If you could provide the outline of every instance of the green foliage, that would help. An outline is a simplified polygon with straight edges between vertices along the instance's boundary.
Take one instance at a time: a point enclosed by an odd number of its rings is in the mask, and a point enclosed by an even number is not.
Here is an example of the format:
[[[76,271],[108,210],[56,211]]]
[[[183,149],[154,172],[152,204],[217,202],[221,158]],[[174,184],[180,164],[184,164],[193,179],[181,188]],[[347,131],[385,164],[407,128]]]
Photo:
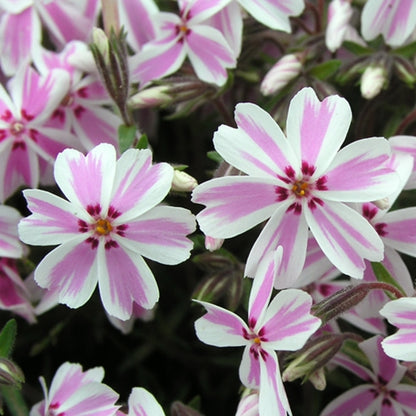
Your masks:
[[[0,333],[0,357],[4,357],[6,358],[10,357],[12,351],[14,346],[17,332],[17,324],[15,319],[12,319],[7,322],[3,328]]]
[[[330,60],[326,61],[321,64],[315,66],[311,69],[309,70],[309,74],[312,76],[321,80],[325,80],[329,78],[335,74],[338,70],[341,65],[341,61],[336,59],[332,60]]]
[[[403,289],[396,280],[391,275],[382,263],[372,262],[371,265],[374,273],[376,277],[379,282],[387,283],[398,289],[405,297],[406,294]],[[392,299],[396,299],[390,292],[386,291],[384,292]]]
[[[122,153],[126,150],[133,147],[134,142],[136,138],[136,134],[137,130],[136,126],[128,126],[123,124],[119,126],[118,131],[118,137],[120,149],[121,153]]]

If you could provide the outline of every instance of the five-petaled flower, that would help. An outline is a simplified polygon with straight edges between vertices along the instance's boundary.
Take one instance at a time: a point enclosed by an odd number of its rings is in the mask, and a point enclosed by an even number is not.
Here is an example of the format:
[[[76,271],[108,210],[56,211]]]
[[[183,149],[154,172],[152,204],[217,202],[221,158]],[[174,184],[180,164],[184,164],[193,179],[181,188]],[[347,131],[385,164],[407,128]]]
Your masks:
[[[205,343],[219,347],[234,346],[245,346],[239,373],[242,382],[246,387],[259,389],[259,415],[286,416],[286,412],[291,412],[280,374],[276,350],[292,351],[300,349],[311,335],[317,330],[321,323],[320,319],[315,317],[310,314],[312,299],[306,292],[295,289],[289,289],[279,292],[269,304],[275,278],[282,255],[282,249],[278,248],[276,252],[267,256],[260,265],[252,286],[248,308],[248,325],[237,315],[225,309],[206,302],[200,302],[208,312],[194,323],[198,338]]]
[[[282,245],[284,250],[279,276],[283,276],[285,281],[281,285],[276,281],[276,287],[289,287],[300,274],[304,264],[309,228],[328,259],[342,272],[356,278],[362,278],[364,267],[364,258],[379,262],[383,257],[383,243],[374,228],[358,213],[343,202],[365,202],[382,198],[393,192],[398,185],[396,174],[386,165],[390,155],[390,146],[385,138],[370,138],[357,141],[338,151],[345,138],[351,119],[351,110],[346,100],[338,96],[330,96],[320,102],[312,88],[304,88],[292,99],[289,109],[287,123],[287,138],[269,114],[256,105],[249,103],[238,104],[235,113],[237,128],[222,125],[214,135],[214,145],[219,154],[229,163],[248,175],[216,178],[197,186],[193,192],[193,201],[207,206],[197,216],[200,227],[205,234],[215,238],[229,238],[241,233],[271,217],[251,250],[246,267],[246,275],[253,276],[260,261],[267,253]]]
[[[359,344],[360,349],[366,354],[373,371],[359,364],[344,354],[335,355],[334,362],[367,382],[347,391],[327,405],[320,416],[349,416],[358,410],[364,415],[373,415],[408,416],[413,415],[416,404],[416,393],[414,385],[400,383],[406,372],[406,368],[384,353],[381,344],[382,336],[375,336]]]
[[[131,317],[134,303],[146,309],[152,308],[159,298],[158,288],[152,273],[144,261],[143,256],[164,264],[176,264],[188,259],[192,243],[186,236],[194,230],[195,224],[193,215],[187,209],[158,205],[170,190],[174,169],[167,163],[152,164],[151,150],[128,149],[116,162],[116,151],[112,145],[102,144],[93,149],[85,156],[76,150],[68,149],[58,155],[54,171],[56,182],[70,202],[43,190],[24,190],[32,215],[22,220],[18,226],[21,240],[33,245],[61,245],[48,254],[35,269],[35,279],[40,286],[59,293],[59,301],[75,308],[82,306],[90,297],[98,281],[101,298],[107,313],[124,321]]]

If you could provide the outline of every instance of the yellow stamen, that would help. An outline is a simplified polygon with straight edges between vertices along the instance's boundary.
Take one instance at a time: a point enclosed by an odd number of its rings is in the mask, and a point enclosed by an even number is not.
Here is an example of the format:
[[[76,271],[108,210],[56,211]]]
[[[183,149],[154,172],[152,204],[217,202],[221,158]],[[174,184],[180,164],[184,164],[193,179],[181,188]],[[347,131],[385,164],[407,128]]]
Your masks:
[[[302,196],[301,197],[305,196],[308,189],[308,184],[309,183],[300,181],[295,183],[294,183],[292,187],[292,191],[298,196]]]
[[[180,27],[179,25],[179,30],[184,33],[185,33],[189,30],[188,29],[186,25],[181,25]]]
[[[259,337],[255,337],[257,338],[254,338],[254,343],[259,344],[261,344],[261,341]]]
[[[113,228],[109,221],[105,219],[101,219],[97,221],[95,230],[98,234],[103,235],[107,235],[111,232]]]

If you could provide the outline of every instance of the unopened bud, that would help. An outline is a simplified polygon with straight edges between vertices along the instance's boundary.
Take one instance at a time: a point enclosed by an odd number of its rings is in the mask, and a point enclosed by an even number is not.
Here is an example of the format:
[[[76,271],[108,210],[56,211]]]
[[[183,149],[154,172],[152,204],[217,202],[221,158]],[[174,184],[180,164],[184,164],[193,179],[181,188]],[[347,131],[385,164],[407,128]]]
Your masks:
[[[24,380],[24,375],[21,369],[13,362],[9,359],[5,358],[0,358],[0,384],[11,386],[20,387],[21,383],[23,383],[25,379]]]
[[[328,7],[328,23],[325,35],[325,42],[328,48],[331,52],[335,52],[342,44],[350,26],[350,21],[353,14],[353,11],[350,0],[332,0]]]
[[[389,208],[390,204],[389,198],[387,197],[380,199],[372,202],[375,206],[382,210]]]
[[[364,98],[369,100],[372,99],[378,95],[384,87],[387,81],[385,68],[378,66],[368,66],[365,70],[361,78],[361,93]]]
[[[183,192],[191,192],[198,184],[195,178],[183,171],[174,169],[174,174],[171,189],[172,191]]]
[[[324,374],[318,372],[333,358],[333,357],[340,349],[346,337],[342,334],[323,334],[307,342],[307,344],[299,351],[291,355],[294,358],[282,373],[282,381],[292,381],[296,379],[301,378],[305,381],[312,377],[314,386],[316,385],[318,390],[324,389],[326,385]]]
[[[321,391],[325,390],[326,386],[326,380],[324,367],[321,367],[309,376],[309,380],[316,390]]]
[[[284,56],[268,71],[263,80],[260,87],[260,90],[263,95],[270,95],[274,94],[278,92],[287,85],[290,81],[298,76],[302,68],[302,64],[300,60],[297,55],[293,54],[289,54]]]
[[[216,238],[208,236],[205,236],[205,248],[210,251],[212,252],[217,250],[222,247],[224,240],[225,239]]]
[[[257,391],[246,390],[243,395],[238,405],[237,411],[235,416],[259,416],[259,395]]]
[[[168,94],[169,88],[166,84],[158,86],[147,88],[140,91],[128,100],[128,106],[133,109],[149,108],[154,107],[166,105],[172,103],[172,97]]]
[[[103,59],[106,65],[110,64],[109,63],[109,43],[108,38],[105,32],[100,28],[94,27],[92,31],[92,46],[94,46]]]

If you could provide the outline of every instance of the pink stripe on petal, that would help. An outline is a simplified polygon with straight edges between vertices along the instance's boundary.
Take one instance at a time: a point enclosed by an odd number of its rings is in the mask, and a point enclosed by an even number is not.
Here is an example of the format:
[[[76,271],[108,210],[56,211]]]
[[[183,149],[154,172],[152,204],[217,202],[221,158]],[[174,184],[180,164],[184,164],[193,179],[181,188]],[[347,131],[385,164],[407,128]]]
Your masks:
[[[290,408],[284,387],[281,378],[278,360],[274,351],[267,351],[268,353],[264,359],[259,359],[260,365],[260,378],[259,401],[259,415],[266,416],[286,416],[287,412],[291,414]]]
[[[131,74],[134,82],[137,80],[142,88],[153,80],[156,80],[162,78],[175,72],[180,68],[186,56],[186,52],[183,43],[179,41],[179,39],[169,36],[167,39],[156,42],[151,42],[147,43],[145,48],[132,60]]]
[[[83,241],[83,235],[81,238],[75,239],[56,248],[47,255],[40,263],[35,271],[35,280],[43,288],[59,290],[59,302],[67,304],[70,308],[77,308],[86,303],[91,296],[97,284],[97,270],[95,262],[96,254],[96,250],[93,250],[89,244]]]
[[[405,410],[409,412],[413,411],[416,407],[416,392],[413,385],[411,385],[401,384],[397,386],[396,385],[394,389],[396,393],[396,397],[397,402],[401,404],[401,406],[405,406]]]
[[[258,389],[260,385],[260,360],[255,358],[251,351],[251,345],[247,345],[244,350],[241,363],[239,369],[239,376],[242,383],[246,387]]]
[[[205,234],[215,238],[227,238],[238,235],[271,216],[278,205],[275,190],[275,181],[267,178],[245,177],[228,176],[211,180],[200,185],[195,188],[192,195],[192,201],[196,203],[206,205],[206,208],[197,215],[198,222],[202,230]]]
[[[316,191],[316,195],[325,198],[333,200],[353,202],[365,202],[380,199],[394,192],[399,183],[399,179],[394,171],[388,168],[386,164],[390,156],[390,148],[387,140],[380,138],[372,138],[368,139],[362,139],[351,144],[342,149],[335,157],[333,162],[325,174],[327,191]]]
[[[222,9],[228,4],[230,3],[230,0],[183,0],[179,2],[181,10],[181,14],[185,17],[189,16],[189,24],[194,24],[205,20],[217,13]]]
[[[160,206],[152,209],[148,212],[139,217],[136,221],[129,222],[123,236],[123,244],[131,248],[145,257],[163,264],[177,264],[189,258],[193,243],[186,236],[195,231],[195,220],[190,211],[177,207]]]
[[[244,337],[244,332],[248,332],[248,328],[245,322],[237,315],[221,307],[205,302],[194,300],[201,304],[208,312],[194,323],[197,337],[206,344],[220,347],[237,346],[242,346],[248,344],[248,342]]]
[[[128,399],[129,411],[130,416],[166,416],[162,408],[153,395],[143,388],[134,387]]]
[[[74,131],[77,135],[86,149],[90,150],[95,146],[101,143],[108,143],[118,148],[118,128],[122,121],[119,117],[109,110],[97,106],[93,107],[82,106],[74,107],[73,122],[73,127]]]
[[[380,314],[386,318],[387,318],[390,323],[400,328],[404,327],[416,329],[416,298],[409,297],[405,297],[389,302],[380,310]]]
[[[369,415],[375,413],[376,407],[372,404],[375,404],[374,393],[374,388],[372,384],[364,384],[350,390],[339,396],[325,407],[320,416],[349,416],[353,415],[355,411],[359,410],[363,413]]]
[[[362,278],[365,266],[364,259],[365,258],[371,261],[380,261],[383,257],[383,244],[380,238],[372,226],[361,216],[357,212],[343,204],[328,201],[322,206],[317,204],[313,210],[305,210],[307,222],[313,234],[321,248],[331,262],[342,272],[350,276],[357,278]]]
[[[263,327],[264,332],[264,336],[267,340],[267,346],[276,350],[286,350],[291,351],[299,349],[303,346],[309,337],[318,329],[321,324],[320,319],[315,317],[310,314],[310,310],[312,305],[312,299],[310,295],[298,289],[286,289],[277,294],[270,304],[267,310]]]
[[[93,149],[85,156],[81,153],[72,149],[67,149],[58,155],[56,160],[54,173],[55,179],[58,185],[69,200],[85,208],[90,204],[94,205],[99,204],[101,208],[101,212],[105,212],[108,209],[111,192],[113,185],[116,162],[116,153],[114,147],[108,144],[101,144]]]
[[[280,205],[262,231],[252,248],[247,261],[245,272],[246,276],[254,276],[257,269],[258,265],[267,253],[276,250],[277,246],[282,246],[283,250],[282,260],[279,269],[275,287],[280,288],[291,287],[293,283],[299,276],[303,267],[305,259],[308,234],[307,224],[303,215],[299,215],[287,210],[289,203],[284,202]]]
[[[25,190],[24,195],[28,203],[28,208],[33,214],[26,218],[22,219],[19,225],[19,235],[22,240],[29,244],[36,245],[49,245],[60,244],[70,240],[79,234],[78,218],[75,216],[77,210],[66,201],[48,192],[40,190]]]
[[[341,353],[337,353],[333,358],[331,362],[332,363],[338,366],[340,366],[346,369],[360,378],[365,381],[370,382],[376,381],[375,376],[369,369],[359,364],[348,356]]]
[[[196,26],[191,28],[189,33],[186,37],[186,41],[188,57],[192,64],[197,75],[201,80],[221,86],[226,82],[228,75],[226,69],[235,67],[236,61],[233,52],[222,35],[218,30],[208,26]]]
[[[412,207],[389,212],[380,220],[387,225],[382,229],[385,233],[382,237],[385,244],[399,251],[412,256],[416,256],[416,208]]]
[[[0,50],[2,58],[1,63],[2,68],[6,75],[14,75],[20,66],[30,63],[33,51],[40,46],[41,36],[41,26],[39,18],[33,7],[30,7],[17,14],[9,14],[5,13],[1,16],[0,25]]]
[[[279,175],[285,175],[285,168],[288,166],[296,166],[299,164],[288,142],[280,128],[268,113],[255,104],[249,103],[239,103],[235,109],[235,118],[238,129],[236,129],[223,125],[215,132],[213,141],[216,150],[233,166],[250,175],[274,177],[275,179]]]
[[[152,308],[158,300],[159,296],[159,292],[157,284],[151,271],[141,256],[125,247],[120,246],[116,247],[112,247],[108,250],[104,248],[104,244],[100,244],[98,248],[98,277],[100,293],[102,301],[107,313],[121,320],[125,320],[131,317],[133,309],[133,302],[146,309]]]
[[[172,167],[166,163],[160,163],[152,165],[152,154],[150,150],[144,150],[130,149],[123,153],[119,160],[117,161],[115,177],[111,199],[113,207],[123,213],[117,221],[124,222],[136,218],[156,205],[161,202],[171,188],[173,173]]]
[[[257,324],[262,321],[262,317],[268,305],[273,288],[277,271],[282,257],[282,249],[278,248],[274,253],[269,253],[262,261],[256,273],[251,289],[249,301],[249,326],[256,331],[260,329]]]
[[[308,163],[316,168],[315,176],[319,177],[326,169],[333,159],[336,153],[339,149],[345,138],[351,121],[351,110],[346,100],[337,96],[326,97],[321,103],[315,93],[311,88],[305,88],[295,95],[290,104],[287,122],[287,136],[296,152],[299,159]]]

